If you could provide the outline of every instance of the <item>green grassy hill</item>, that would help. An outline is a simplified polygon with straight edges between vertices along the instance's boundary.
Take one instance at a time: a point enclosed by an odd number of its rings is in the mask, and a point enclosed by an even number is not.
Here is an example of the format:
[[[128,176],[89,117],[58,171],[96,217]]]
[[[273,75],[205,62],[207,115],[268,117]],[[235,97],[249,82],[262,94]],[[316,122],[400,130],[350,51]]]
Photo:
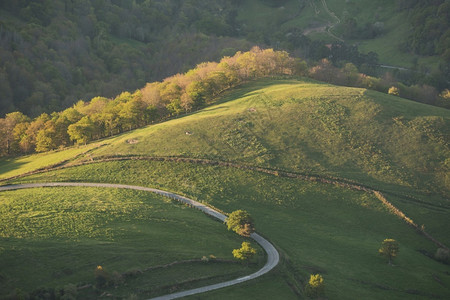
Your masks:
[[[137,130],[103,142],[104,146],[92,152],[91,156],[104,155],[137,155],[198,157],[229,161],[237,161],[250,164],[299,172],[341,177],[389,190],[409,192],[417,191],[438,193],[448,196],[450,191],[448,173],[450,113],[446,110],[408,101],[397,97],[363,89],[334,86],[307,80],[263,80],[248,85],[226,95],[221,103],[185,117]]]
[[[226,94],[218,104],[188,115],[127,133],[80,148],[2,161],[0,165],[1,177],[6,178],[51,165],[44,158],[51,155],[53,163],[62,162],[70,167],[22,177],[4,182],[74,181],[123,183],[154,187],[180,193],[228,212],[238,209],[247,209],[255,218],[257,231],[273,242],[282,255],[282,261],[275,271],[253,282],[195,297],[202,299],[222,299],[232,297],[238,299],[296,299],[303,294],[302,287],[309,274],[322,273],[326,283],[326,297],[330,299],[390,299],[448,297],[450,293],[450,267],[431,259],[438,247],[395,215],[371,193],[317,181],[279,176],[273,171],[268,173],[242,167],[249,165],[353,182],[382,191],[388,200],[429,233],[444,244],[449,245],[449,153],[448,145],[450,114],[445,110],[362,89],[334,86],[307,80],[271,80],[267,79],[249,83]],[[49,238],[26,230],[18,223],[12,222],[2,233],[2,255],[10,255],[15,245],[25,257]],[[199,246],[189,237],[178,242],[187,248],[168,252],[162,251],[166,242],[164,235],[158,237],[162,247],[150,251],[165,263],[174,260],[176,255],[184,257],[199,256],[207,250],[186,250]],[[32,204],[48,192],[43,188],[37,196],[33,191],[8,192],[0,203],[11,219],[34,212],[32,208],[22,205],[14,212],[6,207],[8,199],[19,202],[28,196]],[[392,268],[376,253],[384,238],[395,238],[400,244],[400,253]],[[122,157],[182,157],[208,159],[209,164],[183,160],[138,160],[108,161],[104,158]],[[103,265],[110,270],[136,268],[135,261],[124,263],[114,256]],[[206,255],[218,253],[226,257],[228,242],[216,248],[209,246]],[[68,277],[54,285],[92,280],[92,274],[75,278]],[[65,198],[83,191],[61,188],[53,199]],[[113,220],[111,230],[116,230],[123,220],[112,211],[107,210]],[[171,203],[166,207],[161,200],[159,207],[168,220],[172,220]],[[139,276],[126,282],[131,286],[143,285],[146,277]],[[1,279],[7,280],[22,273],[1,270]],[[218,223],[204,219],[198,230],[205,230]],[[94,241],[107,240],[108,236],[99,231],[100,237],[85,236]],[[162,232],[161,228],[150,223],[145,231]],[[61,208],[56,199],[48,205],[58,212]],[[148,244],[139,242],[130,252],[137,251]],[[235,165],[218,164],[211,161],[232,161]],[[190,274],[190,269],[180,267],[179,274]],[[95,198],[102,197],[99,191],[88,191]],[[205,270],[205,277],[218,275]],[[136,293],[139,298],[149,297],[144,293]],[[201,273],[188,278],[202,278]],[[126,206],[135,210],[133,202]],[[197,223],[197,217],[193,215],[191,221]],[[235,271],[225,270],[228,275]],[[229,236],[224,227],[223,234]]]

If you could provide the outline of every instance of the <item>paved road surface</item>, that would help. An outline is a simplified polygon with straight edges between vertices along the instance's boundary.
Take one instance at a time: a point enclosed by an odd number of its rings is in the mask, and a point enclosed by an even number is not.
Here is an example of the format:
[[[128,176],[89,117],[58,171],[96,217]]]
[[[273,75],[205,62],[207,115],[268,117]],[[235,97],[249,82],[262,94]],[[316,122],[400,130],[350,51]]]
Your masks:
[[[66,186],[89,187],[121,188],[145,191],[162,195],[174,199],[203,211],[205,213],[218,219],[222,222],[226,220],[226,216],[219,212],[203,204],[188,198],[162,190],[138,186],[118,184],[94,183],[81,183],[59,182],[53,183],[37,183],[23,184],[0,186],[0,191],[23,189],[42,187],[53,187]],[[156,300],[163,300],[179,298],[214,290],[238,284],[258,277],[268,272],[278,264],[279,260],[279,254],[273,245],[268,241],[256,233],[251,234],[251,236],[267,253],[267,261],[263,268],[252,274],[232,280],[207,286],[154,298],[151,299]]]

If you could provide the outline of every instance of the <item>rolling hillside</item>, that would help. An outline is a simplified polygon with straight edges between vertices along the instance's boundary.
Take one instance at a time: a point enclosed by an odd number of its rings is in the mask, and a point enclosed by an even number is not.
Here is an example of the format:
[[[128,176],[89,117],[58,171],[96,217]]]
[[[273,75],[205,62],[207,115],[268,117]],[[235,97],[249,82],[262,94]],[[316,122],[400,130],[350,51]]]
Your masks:
[[[263,80],[248,85],[225,96],[222,102],[191,115],[142,129],[102,142],[104,146],[92,152],[91,156],[118,155],[181,156],[243,162],[250,164],[298,172],[346,178],[385,189],[412,191],[431,192],[448,196],[450,191],[448,169],[450,122],[448,110],[415,103],[393,96],[357,88],[340,87],[306,80]]]
[[[278,297],[294,299],[304,294],[303,285],[310,274],[320,273],[325,277],[327,297],[331,299],[365,298],[370,299],[386,298],[390,299],[444,297],[450,295],[449,267],[431,259],[438,247],[400,219],[373,194],[341,185],[328,184],[326,180],[368,187],[381,191],[391,203],[443,244],[450,245],[448,233],[449,223],[448,141],[450,116],[446,110],[363,89],[342,87],[306,80],[282,80],[266,79],[248,83],[224,95],[218,104],[181,117],[126,133],[83,147],[0,161],[1,178],[5,179],[45,167],[51,170],[7,180],[2,183],[64,181],[123,183],[160,188],[180,193],[228,212],[238,209],[247,209],[257,221],[257,230],[275,244],[282,255],[282,261],[276,271],[252,282],[194,297],[202,299],[216,298],[259,299]],[[61,189],[54,191],[40,190],[38,194],[28,190],[1,193],[2,224],[10,224],[1,231],[3,257],[17,255],[32,260],[42,256],[49,247],[60,249],[84,262],[87,268],[74,270],[62,260],[49,261],[48,272],[70,272],[60,279],[46,282],[52,287],[65,287],[70,283],[81,286],[94,280],[90,271],[103,244],[115,240],[115,247],[101,263],[104,267],[121,273],[145,267],[131,258],[130,253],[139,253],[146,243],[139,234],[137,243],[126,247],[127,240],[119,228],[136,226],[151,236],[150,244],[161,243],[150,251],[157,261],[146,258],[147,267],[173,261],[177,256],[187,259],[213,254],[226,259],[232,240],[225,245],[190,242],[197,240],[188,237],[178,238],[181,248],[172,245],[176,229],[191,225],[177,219],[181,212],[174,215],[173,208],[158,204],[158,209],[173,226],[164,230],[151,222],[145,225],[134,219],[137,210],[149,209],[133,195],[126,195],[131,199],[111,210],[115,196],[109,196],[98,209],[107,213],[109,228],[98,227],[84,209],[71,212],[72,195],[85,195],[82,189]],[[138,299],[163,294],[168,290],[199,286],[246,271],[230,265],[217,274],[214,265],[202,267],[188,264],[167,270],[164,276],[175,280],[168,284],[159,283],[147,284],[153,273],[128,278],[117,287],[100,289],[118,296],[133,293]],[[19,268],[3,268],[1,275],[10,291],[16,287],[28,293],[42,285],[29,274],[25,279],[31,291],[13,279],[27,270],[18,260]],[[380,243],[384,238],[394,238],[400,242],[401,252],[393,269],[376,254]],[[45,220],[56,218],[64,223],[74,218],[89,221],[77,230],[82,240],[73,239],[70,227],[54,235]],[[84,249],[89,244],[94,259],[66,250],[65,242]],[[89,191],[90,196],[81,207],[98,203],[101,191]],[[195,230],[206,236],[211,235],[207,219],[202,219],[205,224]],[[14,221],[18,215],[33,216],[25,227]],[[45,203],[45,207],[22,204],[28,196],[32,203]],[[93,297],[94,293],[78,291],[78,297]],[[280,176],[280,171],[291,171],[292,177]],[[165,253],[164,247],[175,247],[176,252]],[[200,216],[190,215],[188,219],[195,223]],[[219,227],[214,227],[215,236],[221,235]],[[56,163],[61,169],[52,170]],[[138,289],[147,286],[146,292]],[[62,209],[64,214],[54,214]]]
[[[194,297],[202,299],[230,299],[265,299],[277,297],[292,299],[304,296],[303,286],[310,274],[320,273],[325,277],[327,299],[362,299],[447,298],[450,294],[449,267],[432,259],[438,247],[397,216],[372,193],[362,189],[348,188],[348,185],[371,188],[382,192],[391,203],[443,244],[449,245],[449,144],[450,113],[446,110],[363,89],[334,86],[305,79],[287,80],[266,79],[248,83],[224,95],[218,103],[203,110],[97,142],[81,148],[0,161],[1,179],[57,164],[60,168],[7,180],[2,183],[65,181],[100,182],[132,184],[159,188],[180,193],[228,212],[238,209],[247,209],[255,218],[257,231],[273,242],[282,255],[282,261],[275,271],[253,282]],[[8,231],[2,230],[3,251],[8,255],[16,248],[25,256],[41,247],[39,234],[19,238],[23,228],[12,223]],[[401,250],[393,268],[376,253],[384,238],[393,238],[399,241]],[[132,262],[118,261],[113,254],[105,266],[123,273],[136,265]],[[190,250],[192,241],[180,239],[180,255],[187,258],[206,250]],[[201,285],[203,277],[220,276],[207,269],[204,276],[200,274],[190,277],[191,266],[177,270]],[[32,203],[36,196],[24,190],[3,196],[19,203],[28,196]],[[8,216],[13,220],[19,214],[35,214],[33,206],[23,205]],[[150,251],[166,262],[174,259],[172,252],[165,254],[158,248]],[[18,275],[11,271],[1,271],[1,280],[11,280]],[[144,282],[141,275],[126,282],[135,287]],[[226,251],[217,244],[210,250],[226,258]],[[106,210],[119,225],[124,216]],[[78,283],[69,275],[56,284]],[[110,293],[127,293],[127,287],[121,286],[119,291],[105,288]],[[92,275],[80,274],[80,282],[92,281]],[[108,239],[99,231],[100,237],[89,237],[95,241]],[[138,298],[149,298],[149,293],[136,292]],[[65,198],[63,189],[51,199]],[[142,230],[152,231],[152,225],[144,226]],[[80,190],[66,190],[77,195]],[[241,272],[229,269],[225,273]],[[38,195],[48,193],[43,189]]]

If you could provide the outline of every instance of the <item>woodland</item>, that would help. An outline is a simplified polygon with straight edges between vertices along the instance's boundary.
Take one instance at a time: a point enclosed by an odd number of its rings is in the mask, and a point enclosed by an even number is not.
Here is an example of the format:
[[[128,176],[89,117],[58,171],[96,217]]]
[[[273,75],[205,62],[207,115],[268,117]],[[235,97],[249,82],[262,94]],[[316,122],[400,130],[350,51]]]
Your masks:
[[[169,0],[108,0],[59,0],[9,1],[0,2],[0,116],[17,110],[33,118],[44,112],[49,113],[66,109],[81,99],[88,100],[98,96],[109,98],[114,97],[124,91],[133,91],[143,87],[147,82],[160,81],[174,74],[185,72],[202,62],[219,60],[224,56],[232,56],[238,51],[248,51],[255,45],[265,48],[284,50],[313,64],[324,58],[331,59],[334,66],[340,67],[349,62],[354,64],[359,71],[371,76],[381,77],[386,75],[375,67],[379,62],[375,52],[359,53],[357,44],[336,41],[325,46],[324,42],[304,35],[302,29],[294,26],[280,26],[301,14],[311,1],[298,1],[298,10],[281,18],[257,26],[238,17],[245,1],[227,0],[223,1],[189,0],[185,1]],[[402,43],[402,52],[416,55],[440,57],[438,68],[432,71],[426,69],[415,72],[401,72],[391,75],[408,85],[426,85],[434,87],[438,93],[448,87],[450,53],[450,2],[443,0],[412,1],[396,0],[394,4],[388,1],[398,13],[405,12],[412,29]],[[350,15],[345,17],[337,29],[345,38],[374,38],[385,33],[380,22],[363,22]],[[258,0],[268,7],[281,9],[290,1]]]

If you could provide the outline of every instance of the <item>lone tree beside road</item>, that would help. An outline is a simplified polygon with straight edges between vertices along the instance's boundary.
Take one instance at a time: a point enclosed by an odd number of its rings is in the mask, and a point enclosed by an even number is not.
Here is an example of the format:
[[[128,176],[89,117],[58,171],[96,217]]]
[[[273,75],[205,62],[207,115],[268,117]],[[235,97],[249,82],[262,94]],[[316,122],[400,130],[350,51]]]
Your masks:
[[[232,251],[233,255],[236,259],[247,261],[251,259],[256,253],[256,249],[252,248],[250,243],[248,242],[242,242],[241,247],[240,249],[235,249]]]
[[[240,235],[249,237],[248,236],[255,231],[254,224],[254,222],[252,218],[248,212],[243,210],[238,210],[231,213],[226,221],[228,229],[228,230],[232,230],[239,234]]]
[[[382,243],[381,247],[378,251],[381,255],[389,259],[388,260],[389,265],[392,265],[392,259],[397,256],[397,255],[399,251],[399,245],[397,241],[393,239],[385,239]]]

